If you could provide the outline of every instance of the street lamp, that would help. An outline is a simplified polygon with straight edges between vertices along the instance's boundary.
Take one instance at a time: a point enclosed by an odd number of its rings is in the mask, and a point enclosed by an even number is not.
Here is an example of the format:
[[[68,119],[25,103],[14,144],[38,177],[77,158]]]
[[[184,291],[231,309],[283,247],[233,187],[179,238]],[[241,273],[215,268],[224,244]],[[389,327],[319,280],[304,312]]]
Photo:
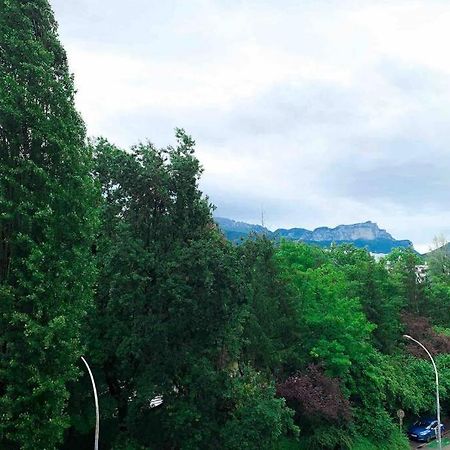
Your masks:
[[[441,429],[440,411],[439,388],[439,380],[437,368],[434,361],[433,357],[423,344],[418,341],[410,336],[405,334],[404,337],[416,343],[423,348],[431,360],[435,372],[436,384],[436,405],[438,426],[438,431],[437,435],[438,445],[439,450],[442,450]]]
[[[96,413],[96,424],[95,433],[94,450],[98,450],[99,432],[99,409],[97,392],[95,383],[93,375],[89,366],[87,362],[83,356],[81,356],[81,358],[85,365],[89,373],[93,389],[95,403]]]

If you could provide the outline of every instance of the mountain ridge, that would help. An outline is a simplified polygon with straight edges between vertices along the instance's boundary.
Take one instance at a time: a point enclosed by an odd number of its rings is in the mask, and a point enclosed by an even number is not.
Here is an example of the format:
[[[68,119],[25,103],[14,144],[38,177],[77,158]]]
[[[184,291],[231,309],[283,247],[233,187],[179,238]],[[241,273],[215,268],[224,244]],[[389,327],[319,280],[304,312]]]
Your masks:
[[[393,248],[400,247],[412,247],[412,242],[409,240],[397,240],[389,233],[385,229],[379,228],[375,222],[370,221],[352,224],[342,224],[332,228],[324,226],[318,227],[313,230],[298,227],[288,229],[282,228],[272,231],[261,225],[252,224],[221,217],[215,217],[214,219],[227,238],[233,242],[238,243],[245,239],[252,233],[259,234],[263,234],[274,240],[285,239],[295,241],[300,241],[316,245],[323,247],[327,247],[334,243],[338,244],[351,243],[360,248],[367,248],[370,252],[377,253],[389,253]]]

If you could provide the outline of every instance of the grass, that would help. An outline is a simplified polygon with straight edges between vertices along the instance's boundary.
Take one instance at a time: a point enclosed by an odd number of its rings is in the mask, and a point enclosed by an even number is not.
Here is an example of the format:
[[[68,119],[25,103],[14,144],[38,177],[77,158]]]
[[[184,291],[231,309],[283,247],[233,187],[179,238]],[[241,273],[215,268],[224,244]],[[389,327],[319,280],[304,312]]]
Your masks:
[[[450,328],[443,327],[439,326],[434,326],[433,329],[436,333],[447,337],[450,337]]]
[[[431,448],[429,449],[438,448],[438,445],[437,440],[434,440],[433,442],[429,444],[425,447],[426,449]],[[442,440],[442,445],[445,446],[450,445],[450,438],[448,437],[444,437]]]

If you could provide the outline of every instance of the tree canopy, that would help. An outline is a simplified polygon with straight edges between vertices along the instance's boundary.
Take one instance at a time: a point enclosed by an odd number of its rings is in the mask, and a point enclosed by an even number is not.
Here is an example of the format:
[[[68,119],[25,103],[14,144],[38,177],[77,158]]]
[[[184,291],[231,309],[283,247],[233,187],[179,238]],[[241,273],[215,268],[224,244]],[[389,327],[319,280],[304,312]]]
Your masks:
[[[91,173],[92,159],[90,149],[86,146],[84,125],[74,106],[74,86],[67,65],[66,55],[58,40],[54,18],[47,1],[19,1],[1,0],[0,5],[0,289],[0,446],[15,445],[23,449],[54,448],[62,439],[62,432],[69,422],[65,407],[68,396],[67,383],[78,376],[77,360],[83,349],[80,338],[80,326],[91,304],[95,269],[90,251],[97,222],[95,209],[98,199]]]

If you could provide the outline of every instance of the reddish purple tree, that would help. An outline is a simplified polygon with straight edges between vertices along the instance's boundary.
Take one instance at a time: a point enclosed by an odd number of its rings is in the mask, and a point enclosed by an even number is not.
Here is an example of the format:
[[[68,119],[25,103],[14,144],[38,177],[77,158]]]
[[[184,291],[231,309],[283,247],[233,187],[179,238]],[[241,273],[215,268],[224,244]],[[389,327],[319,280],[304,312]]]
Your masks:
[[[305,416],[311,419],[324,419],[334,422],[348,421],[351,417],[350,401],[343,396],[338,379],[329,377],[324,374],[321,366],[312,364],[308,368],[305,373],[300,373],[290,377],[285,381],[277,385],[277,394],[285,398],[289,405],[295,409],[298,416]]]
[[[402,317],[402,320],[405,326],[407,333],[422,343],[429,351],[433,355],[445,353],[450,353],[450,337],[439,334],[434,331],[430,322],[427,318],[409,313],[405,313]],[[408,352],[417,357],[428,359],[428,357],[423,349],[416,344],[408,341],[407,348]]]

